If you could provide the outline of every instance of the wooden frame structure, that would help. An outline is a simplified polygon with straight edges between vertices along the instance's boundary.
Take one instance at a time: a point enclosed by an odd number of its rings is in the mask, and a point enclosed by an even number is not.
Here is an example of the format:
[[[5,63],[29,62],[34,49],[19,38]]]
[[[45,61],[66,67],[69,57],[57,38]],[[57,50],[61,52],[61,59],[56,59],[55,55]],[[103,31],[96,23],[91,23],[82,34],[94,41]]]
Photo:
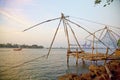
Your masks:
[[[101,36],[103,33],[105,29],[106,29],[111,32],[111,30],[110,30],[106,27],[97,31],[96,31],[93,33],[92,33],[78,24],[68,19],[69,16],[64,16],[63,12],[62,14],[61,12],[61,17],[56,18],[44,21],[35,25],[32,25],[34,26],[28,28],[23,31],[23,32],[35,27],[44,23],[56,20],[60,19],[58,20],[60,20],[54,35],[51,43],[49,49],[47,56],[47,59],[49,55],[52,48],[52,46],[55,40],[57,34],[60,27],[61,23],[63,23],[63,25],[67,41],[68,46],[67,51],[67,64],[69,64],[69,56],[73,56],[76,57],[76,64],[77,66],[78,62],[79,57],[84,63],[84,59],[87,60],[95,61],[100,60],[107,60],[110,55],[108,55],[108,51],[110,50],[109,46],[108,46],[103,42],[100,40]],[[93,36],[93,37],[92,52],[90,53],[86,53],[82,48],[77,38],[75,33],[70,24],[72,24],[76,26],[77,26],[77,27],[82,29],[90,34],[88,37],[91,35]],[[94,45],[94,40],[96,39],[100,42],[106,47],[106,51],[105,54],[99,54],[101,53],[94,54],[94,48],[95,50]],[[76,46],[79,47],[75,49],[77,50],[73,51],[71,50],[71,46],[72,46],[70,42],[70,38],[68,29],[70,30],[76,42]],[[97,37],[96,37],[95,33],[100,31],[103,30],[102,33],[101,33],[99,38]]]

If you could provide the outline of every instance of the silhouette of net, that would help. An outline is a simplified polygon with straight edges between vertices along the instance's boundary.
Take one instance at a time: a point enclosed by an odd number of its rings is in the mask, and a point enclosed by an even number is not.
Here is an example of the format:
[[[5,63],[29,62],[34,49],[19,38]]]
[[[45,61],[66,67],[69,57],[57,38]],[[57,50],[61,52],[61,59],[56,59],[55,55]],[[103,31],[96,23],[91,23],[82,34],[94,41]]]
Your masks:
[[[117,48],[117,41],[113,35],[109,32],[107,31],[103,37],[102,37],[101,41],[105,44],[110,48],[113,49],[113,48]],[[98,40],[98,42],[99,42],[99,41]]]

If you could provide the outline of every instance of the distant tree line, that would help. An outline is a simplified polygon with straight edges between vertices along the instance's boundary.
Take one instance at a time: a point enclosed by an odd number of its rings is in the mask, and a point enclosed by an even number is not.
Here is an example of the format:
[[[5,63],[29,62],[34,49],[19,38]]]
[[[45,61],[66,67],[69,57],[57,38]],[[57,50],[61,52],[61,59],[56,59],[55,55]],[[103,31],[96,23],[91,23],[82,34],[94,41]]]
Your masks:
[[[31,45],[22,44],[24,45],[14,44],[8,43],[6,44],[0,44],[0,48],[19,48],[17,47],[26,48],[43,48],[45,47],[41,45],[39,46],[35,44]]]

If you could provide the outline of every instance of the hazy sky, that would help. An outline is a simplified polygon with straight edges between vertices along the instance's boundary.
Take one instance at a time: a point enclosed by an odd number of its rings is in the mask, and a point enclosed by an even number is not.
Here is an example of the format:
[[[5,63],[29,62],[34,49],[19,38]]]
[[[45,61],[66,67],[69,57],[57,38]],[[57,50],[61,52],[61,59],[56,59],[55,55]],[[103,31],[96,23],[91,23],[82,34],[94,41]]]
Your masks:
[[[99,5],[95,5],[94,2],[96,0],[0,0],[0,43],[8,43],[27,44],[36,44],[40,45],[49,46],[55,31],[55,30],[57,27],[59,20],[58,21],[54,21],[49,23],[43,24],[25,32],[21,32],[25,29],[37,23],[41,22],[45,20],[54,18],[59,17],[61,16],[61,12],[65,14],[65,15],[69,15],[71,20],[75,21],[76,19],[76,22],[79,21],[79,24],[90,31],[94,31],[105,26],[101,25],[97,25],[92,23],[90,23],[77,19],[73,18],[76,17],[77,17],[86,19],[114,26],[119,27],[120,27],[120,1],[118,0],[114,0],[114,1],[111,5],[104,7],[102,6],[105,4],[104,2]],[[58,34],[54,44],[54,46],[62,46],[66,45],[66,41],[63,28],[61,25],[61,27]],[[88,34],[80,29],[80,30],[75,31],[78,33],[78,38],[81,38],[82,41],[85,35],[86,37]]]

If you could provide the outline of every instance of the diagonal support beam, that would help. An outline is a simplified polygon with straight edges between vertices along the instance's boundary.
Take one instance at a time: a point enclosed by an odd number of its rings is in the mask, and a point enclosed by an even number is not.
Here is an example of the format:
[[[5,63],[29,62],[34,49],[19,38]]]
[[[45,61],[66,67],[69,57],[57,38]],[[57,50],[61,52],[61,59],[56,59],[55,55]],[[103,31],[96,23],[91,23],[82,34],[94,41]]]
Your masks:
[[[56,18],[47,20],[44,21],[34,25],[22,31],[23,32],[24,32],[35,27],[40,25],[44,23],[50,22],[56,20],[61,19],[61,17]],[[66,18],[70,16],[65,16]]]
[[[70,20],[66,19],[66,20],[79,27],[87,32],[92,35],[98,40],[105,46],[111,50],[112,51],[109,47],[98,38],[92,33],[90,32],[89,31],[78,24]]]

